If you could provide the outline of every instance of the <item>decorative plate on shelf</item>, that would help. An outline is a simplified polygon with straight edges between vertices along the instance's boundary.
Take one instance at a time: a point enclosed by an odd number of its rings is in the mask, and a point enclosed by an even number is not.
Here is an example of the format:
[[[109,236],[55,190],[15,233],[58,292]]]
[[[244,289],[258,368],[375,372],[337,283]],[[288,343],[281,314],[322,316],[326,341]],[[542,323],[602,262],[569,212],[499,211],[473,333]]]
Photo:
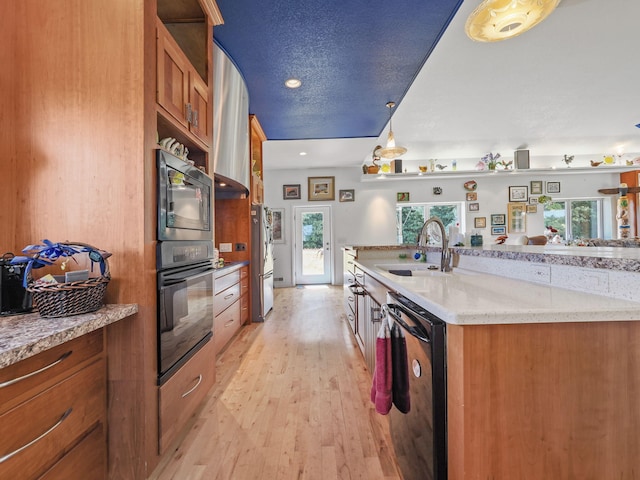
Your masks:
[[[477,188],[477,182],[473,180],[472,180],[464,183],[464,186],[465,190],[470,191],[475,191]]]

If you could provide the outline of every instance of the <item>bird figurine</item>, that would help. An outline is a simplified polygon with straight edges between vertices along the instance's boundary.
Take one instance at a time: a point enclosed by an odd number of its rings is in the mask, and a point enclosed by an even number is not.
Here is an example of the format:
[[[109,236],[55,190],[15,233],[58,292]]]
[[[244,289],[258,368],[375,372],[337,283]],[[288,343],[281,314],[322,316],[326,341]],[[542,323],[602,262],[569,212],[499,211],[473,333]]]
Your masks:
[[[590,160],[590,163],[592,167],[598,167],[602,162],[603,161],[598,161]]]
[[[507,161],[503,160],[500,162],[504,170],[508,170],[512,164],[514,162],[512,161]]]
[[[569,167],[572,162],[574,158],[574,155],[569,156],[565,154],[563,160],[565,164]]]
[[[447,168],[447,165],[436,164],[436,168],[441,171]]]

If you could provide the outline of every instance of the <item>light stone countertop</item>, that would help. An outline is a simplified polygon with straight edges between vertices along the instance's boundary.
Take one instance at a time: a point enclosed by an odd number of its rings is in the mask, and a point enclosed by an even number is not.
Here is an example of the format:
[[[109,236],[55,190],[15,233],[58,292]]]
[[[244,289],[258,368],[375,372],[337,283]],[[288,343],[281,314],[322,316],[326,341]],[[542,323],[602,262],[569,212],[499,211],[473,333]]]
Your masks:
[[[0,317],[0,368],[6,367],[63,343],[86,334],[137,313],[138,309],[138,304],[107,304],[96,312],[59,318],[44,318],[35,313]]]
[[[456,267],[452,273],[436,272],[432,275],[404,277],[392,274],[377,266],[387,264],[410,267],[418,263],[413,260],[401,260],[394,255],[387,258],[359,258],[355,261],[364,270],[379,281],[419,304],[447,323],[463,325],[484,324],[548,323],[569,322],[630,321],[640,320],[640,302],[618,299],[595,294],[576,291]]]

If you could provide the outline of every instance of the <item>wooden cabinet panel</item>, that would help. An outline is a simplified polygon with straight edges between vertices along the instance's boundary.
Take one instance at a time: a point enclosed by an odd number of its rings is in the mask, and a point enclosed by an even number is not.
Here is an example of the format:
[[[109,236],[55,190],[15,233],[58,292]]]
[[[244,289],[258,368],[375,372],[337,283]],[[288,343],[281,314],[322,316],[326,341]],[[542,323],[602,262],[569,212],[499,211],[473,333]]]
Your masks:
[[[241,295],[240,306],[241,311],[240,316],[240,324],[243,325],[249,323],[250,319],[250,300],[248,294]]]
[[[20,362],[0,370],[0,385],[7,385],[0,388],[0,413],[3,413],[48,387],[60,381],[81,368],[103,351],[103,330],[99,329],[93,332],[52,348]]]
[[[188,128],[190,132],[207,146],[211,145],[212,130],[209,94],[209,88],[196,71],[160,19],[157,19],[157,102],[181,125]]]
[[[240,274],[239,269],[235,271],[218,276],[216,274],[214,289],[215,293],[217,294],[240,281]]]
[[[237,283],[215,295],[214,300],[214,315],[218,315],[232,304],[240,299],[240,285]]]
[[[104,424],[106,412],[105,362],[101,359],[27,401],[0,416],[0,456],[16,453],[0,465],[0,478],[34,478],[50,467],[69,450],[90,430],[100,423]],[[102,443],[102,449],[95,454],[104,454],[105,450]]]
[[[188,61],[182,52],[172,39],[162,22],[158,21],[157,42],[157,102],[181,124],[187,126],[186,106],[189,96],[189,66]]]
[[[210,105],[207,85],[196,72],[191,71],[189,77],[189,102],[192,107],[192,118],[190,124],[190,131],[207,145],[211,145],[212,141],[212,115],[210,109]]]
[[[38,480],[49,480],[72,479],[84,480],[105,478],[107,466],[106,461],[106,453],[104,448],[105,438],[104,426],[100,424],[74,448],[41,477]]]
[[[233,304],[214,319],[214,340],[216,347],[216,353],[220,353],[240,327],[241,326],[240,315],[241,311],[239,301]]]
[[[160,455],[175,441],[183,428],[212,387],[215,381],[215,356],[214,341],[209,341],[159,389],[159,449]]]

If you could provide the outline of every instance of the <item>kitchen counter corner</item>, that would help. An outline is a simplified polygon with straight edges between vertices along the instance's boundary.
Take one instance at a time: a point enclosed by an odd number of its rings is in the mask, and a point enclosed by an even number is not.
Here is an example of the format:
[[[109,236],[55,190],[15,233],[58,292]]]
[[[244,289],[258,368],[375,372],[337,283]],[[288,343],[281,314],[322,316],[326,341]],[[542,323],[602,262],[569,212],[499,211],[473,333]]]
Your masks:
[[[97,311],[85,314],[56,318],[44,318],[36,313],[0,317],[0,368],[6,367],[58,345],[76,338],[135,314],[138,310],[138,304],[107,304]]]

